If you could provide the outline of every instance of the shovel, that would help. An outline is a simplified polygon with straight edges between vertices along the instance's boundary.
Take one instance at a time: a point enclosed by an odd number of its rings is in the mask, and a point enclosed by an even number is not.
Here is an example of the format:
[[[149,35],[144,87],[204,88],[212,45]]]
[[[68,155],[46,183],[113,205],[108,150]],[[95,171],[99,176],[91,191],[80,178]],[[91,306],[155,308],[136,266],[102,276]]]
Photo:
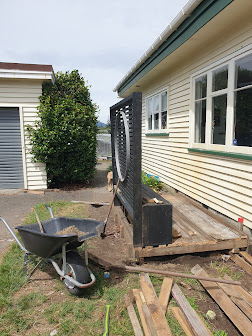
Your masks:
[[[108,220],[112,207],[113,203],[117,190],[120,180],[120,178],[118,178],[117,184],[115,188],[113,196],[111,201],[110,204],[107,216],[105,220],[104,221],[104,227],[102,232],[101,233],[101,238],[105,238],[106,236],[106,232],[105,234],[106,227]]]

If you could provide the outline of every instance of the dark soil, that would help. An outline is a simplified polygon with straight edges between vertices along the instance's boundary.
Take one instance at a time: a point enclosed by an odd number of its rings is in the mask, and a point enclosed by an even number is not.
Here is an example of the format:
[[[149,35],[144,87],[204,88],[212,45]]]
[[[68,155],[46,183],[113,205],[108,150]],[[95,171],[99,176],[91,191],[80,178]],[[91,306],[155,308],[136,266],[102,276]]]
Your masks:
[[[60,235],[73,234],[77,234],[79,237],[85,235],[89,233],[87,232],[85,232],[81,231],[73,225],[74,226],[70,226],[60,231],[56,232],[56,235]]]

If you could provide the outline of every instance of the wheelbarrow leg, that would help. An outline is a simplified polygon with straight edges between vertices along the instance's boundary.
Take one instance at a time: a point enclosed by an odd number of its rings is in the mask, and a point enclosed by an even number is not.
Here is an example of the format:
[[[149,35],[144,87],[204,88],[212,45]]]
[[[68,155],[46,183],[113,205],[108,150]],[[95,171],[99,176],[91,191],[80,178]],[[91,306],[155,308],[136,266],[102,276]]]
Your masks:
[[[86,266],[88,266],[88,255],[87,246],[87,242],[85,239],[84,243],[84,247],[85,261]]]
[[[66,246],[68,243],[64,244],[62,246],[62,270],[65,276],[67,274],[66,263]]]
[[[23,271],[26,275],[27,273],[27,266],[29,262],[30,264],[30,262],[35,260],[37,257],[28,258],[29,254],[27,253],[24,254],[23,263]],[[43,257],[42,259],[41,257],[39,261],[27,276],[28,280],[31,276],[35,271],[41,263],[43,261]]]

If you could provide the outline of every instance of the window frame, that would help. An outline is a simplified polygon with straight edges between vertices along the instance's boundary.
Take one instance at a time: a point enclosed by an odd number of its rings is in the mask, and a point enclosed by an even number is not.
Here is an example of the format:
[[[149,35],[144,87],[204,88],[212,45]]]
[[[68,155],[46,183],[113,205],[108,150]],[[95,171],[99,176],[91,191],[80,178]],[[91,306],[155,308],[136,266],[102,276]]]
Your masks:
[[[169,121],[169,94],[168,87],[165,87],[146,96],[145,101],[145,107],[146,105],[145,112],[145,134],[148,135],[156,135],[154,134],[161,135],[168,135]],[[166,109],[167,114],[167,125],[166,129],[161,128],[161,120],[162,112],[166,112],[161,110],[162,104],[162,100],[161,98],[163,93],[167,92],[167,111]],[[148,100],[151,99],[152,97],[152,129],[149,129],[149,121],[148,104]],[[155,96],[159,96],[159,111],[155,113],[154,108],[154,97],[157,97]],[[154,115],[158,113],[159,115],[159,125],[158,129],[154,129]]]
[[[252,43],[250,45],[220,60],[215,62],[208,66],[196,72],[190,76],[191,97],[190,102],[189,121],[190,119],[189,140],[189,148],[201,149],[211,151],[225,152],[247,154],[252,154],[252,147],[238,146],[233,145],[235,98],[235,93],[241,89],[235,89],[235,63],[240,59],[247,56],[252,55]],[[205,143],[199,143],[195,142],[195,87],[196,79],[205,75],[207,75],[206,112]],[[226,140],[225,145],[213,144],[211,143],[212,133],[212,117],[213,113],[212,108],[212,98],[223,94],[227,94],[226,126]],[[217,91],[212,91],[212,86],[213,72],[228,65],[228,75],[227,88]],[[250,87],[247,85],[246,89]]]

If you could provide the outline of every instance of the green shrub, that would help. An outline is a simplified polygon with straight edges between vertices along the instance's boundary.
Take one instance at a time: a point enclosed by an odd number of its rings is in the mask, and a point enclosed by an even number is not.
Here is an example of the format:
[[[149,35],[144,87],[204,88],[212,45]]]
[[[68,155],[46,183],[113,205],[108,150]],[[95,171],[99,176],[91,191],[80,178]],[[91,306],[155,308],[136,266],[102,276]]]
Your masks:
[[[34,156],[34,161],[46,163],[48,182],[61,183],[83,182],[88,180],[94,175],[96,162],[96,135],[98,130],[96,125],[97,119],[96,113],[98,108],[92,101],[90,97],[89,88],[86,84],[84,79],[79,73],[77,69],[73,71],[64,73],[60,72],[56,74],[56,79],[55,83],[46,83],[43,87],[43,92],[40,98],[40,104],[38,109],[38,113],[40,120],[35,123],[35,127],[28,126],[27,129],[32,147],[31,152]]]
[[[160,180],[154,176],[149,176],[144,172],[142,170],[142,182],[151,188],[155,191],[159,191],[163,189],[163,185],[161,181],[160,183]]]
[[[109,172],[113,171],[112,164],[110,165],[109,166],[106,170],[108,172]]]

